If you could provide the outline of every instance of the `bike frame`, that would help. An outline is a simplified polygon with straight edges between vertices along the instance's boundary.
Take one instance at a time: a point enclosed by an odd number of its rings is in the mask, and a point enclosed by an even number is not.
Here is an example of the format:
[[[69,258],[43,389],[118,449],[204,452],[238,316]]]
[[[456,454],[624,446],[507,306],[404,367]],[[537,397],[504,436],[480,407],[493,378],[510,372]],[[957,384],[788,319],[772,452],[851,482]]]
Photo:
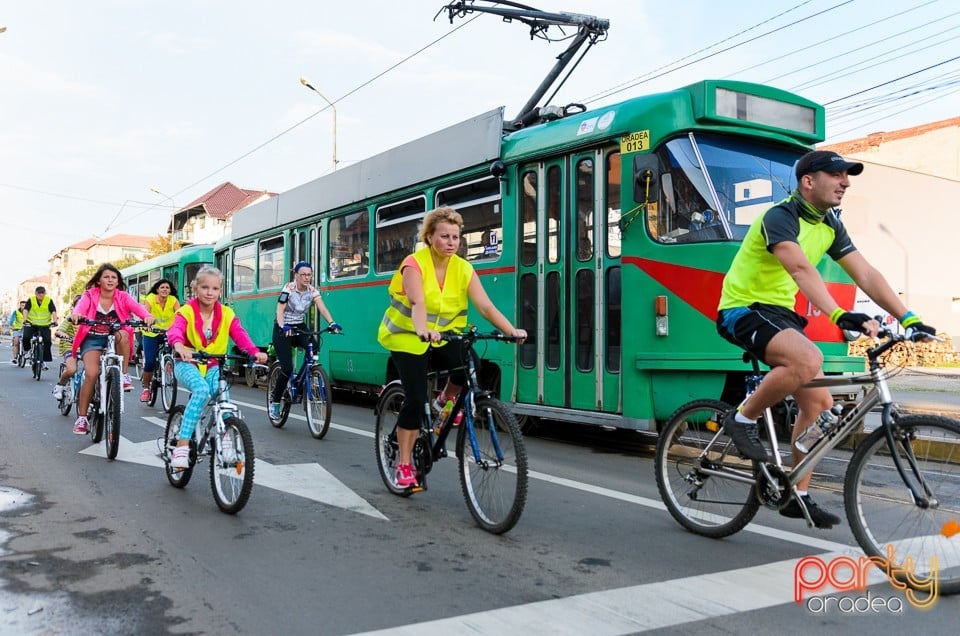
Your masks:
[[[786,481],[791,493],[795,494],[796,484],[812,471],[818,462],[844,441],[859,428],[869,413],[878,406],[882,406],[880,426],[884,429],[888,446],[892,451],[896,445],[894,430],[896,422],[892,393],[887,382],[887,375],[877,358],[900,341],[891,339],[870,351],[869,360],[870,367],[869,375],[834,378],[828,377],[818,378],[806,384],[805,388],[825,388],[854,385],[871,386],[849,412],[844,414],[835,428],[818,441],[811,451],[788,472],[784,468],[771,409],[765,409],[763,418],[764,424],[771,446],[773,461],[759,463],[758,467],[764,478],[762,483],[751,473],[731,469],[717,470],[700,466],[703,473],[750,484],[774,486],[779,482],[770,470],[771,463],[781,475],[786,475]],[[891,452],[894,463],[903,482],[910,491],[917,506],[924,508],[929,507],[931,491],[917,469],[916,460],[906,444],[911,480],[897,452]],[[754,374],[747,377],[748,395],[752,393],[762,378],[757,361],[753,360]],[[720,428],[701,454],[699,459],[703,461],[723,432]]]

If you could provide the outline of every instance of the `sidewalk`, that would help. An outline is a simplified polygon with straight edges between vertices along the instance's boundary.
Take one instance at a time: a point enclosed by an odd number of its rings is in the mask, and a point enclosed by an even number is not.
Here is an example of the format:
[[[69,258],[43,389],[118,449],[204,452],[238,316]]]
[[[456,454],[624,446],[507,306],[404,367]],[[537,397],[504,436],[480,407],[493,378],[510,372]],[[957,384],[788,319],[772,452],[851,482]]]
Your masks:
[[[931,413],[960,420],[960,368],[925,368],[907,367],[888,381],[895,399],[901,407],[901,411],[907,413]]]

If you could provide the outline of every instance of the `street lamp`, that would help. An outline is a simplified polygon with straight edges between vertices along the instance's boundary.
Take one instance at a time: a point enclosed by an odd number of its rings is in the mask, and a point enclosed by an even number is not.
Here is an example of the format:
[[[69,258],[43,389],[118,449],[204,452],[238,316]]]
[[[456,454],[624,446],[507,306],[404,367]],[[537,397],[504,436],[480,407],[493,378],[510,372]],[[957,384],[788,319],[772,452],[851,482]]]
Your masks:
[[[903,253],[904,268],[904,303],[908,308],[910,307],[909,296],[909,260],[908,251],[903,244],[889,228],[882,223],[878,223],[878,228],[880,231],[886,234],[896,243]]]
[[[171,211],[169,231],[170,239],[170,250],[173,251],[175,244],[174,239],[175,219],[176,207],[173,198],[167,195],[155,188],[151,186],[150,191],[163,197],[171,202]]]
[[[331,107],[333,115],[333,170],[336,170],[338,162],[336,149],[337,147],[337,116],[336,109],[333,103],[329,100],[312,85],[305,77],[300,77],[300,83],[321,97]]]

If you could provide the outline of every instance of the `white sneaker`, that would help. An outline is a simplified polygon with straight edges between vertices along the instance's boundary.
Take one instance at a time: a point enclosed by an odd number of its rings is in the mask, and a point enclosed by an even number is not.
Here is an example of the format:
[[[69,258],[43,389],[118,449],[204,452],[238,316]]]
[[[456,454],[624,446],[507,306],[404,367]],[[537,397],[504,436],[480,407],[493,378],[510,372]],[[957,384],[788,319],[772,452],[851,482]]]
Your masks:
[[[133,383],[129,375],[130,374],[124,374],[122,379],[123,391],[128,392],[133,389]]]
[[[235,463],[237,459],[236,447],[232,429],[229,429],[225,431],[221,440],[221,454],[222,460],[226,463]]]
[[[60,401],[63,397],[64,386],[59,384],[55,384],[53,388],[52,392],[54,400]]]
[[[171,467],[180,470],[189,468],[189,446],[181,446],[177,445],[172,452]]]

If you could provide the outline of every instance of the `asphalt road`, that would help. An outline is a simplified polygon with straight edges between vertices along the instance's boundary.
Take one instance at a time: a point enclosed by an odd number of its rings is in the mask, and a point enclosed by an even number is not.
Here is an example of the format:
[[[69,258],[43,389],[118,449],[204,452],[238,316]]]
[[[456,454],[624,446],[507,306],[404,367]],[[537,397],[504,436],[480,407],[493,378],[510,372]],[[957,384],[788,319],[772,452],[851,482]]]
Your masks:
[[[50,375],[35,383],[26,372],[0,364],[0,634],[348,634],[368,632],[422,634],[625,634],[651,629],[664,633],[716,633],[838,631],[857,633],[954,630],[960,597],[943,598],[928,612],[821,613],[793,602],[793,569],[801,557],[816,554],[860,554],[845,523],[829,531],[809,531],[803,524],[764,510],[746,530],[719,542],[683,532],[662,508],[654,481],[648,436],[559,425],[527,438],[531,472],[529,502],[517,527],[501,537],[477,529],[463,502],[452,457],[436,465],[428,491],[406,499],[387,494],[374,466],[371,405],[361,400],[337,399],[331,431],[323,441],[312,440],[301,417],[279,430],[265,423],[262,391],[235,385],[233,392],[253,430],[258,459],[255,490],[247,507],[237,516],[223,515],[215,507],[204,468],[198,470],[186,490],[173,489],[154,456],[164,418],[127,395],[119,460],[106,462],[102,447],[69,432],[73,417],[61,418],[49,393]],[[942,388],[921,377],[923,392],[905,385],[895,393],[905,405],[952,394],[948,380]],[[814,483],[817,500],[836,512],[843,510],[838,485],[825,471]],[[870,588],[874,598],[893,599],[896,592],[883,582]],[[10,349],[0,345],[0,361]]]

